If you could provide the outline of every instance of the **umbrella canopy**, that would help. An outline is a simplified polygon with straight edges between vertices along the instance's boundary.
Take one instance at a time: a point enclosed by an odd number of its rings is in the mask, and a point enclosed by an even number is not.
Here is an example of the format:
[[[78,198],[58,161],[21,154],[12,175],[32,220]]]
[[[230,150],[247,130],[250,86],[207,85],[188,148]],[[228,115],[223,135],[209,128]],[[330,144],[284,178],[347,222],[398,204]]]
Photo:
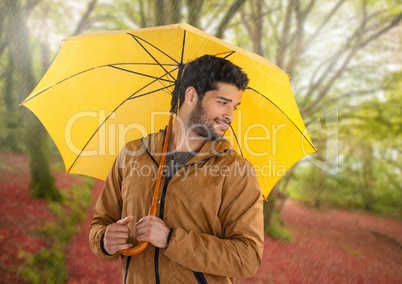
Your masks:
[[[291,88],[288,75],[271,62],[257,55],[227,43],[187,24],[172,25],[145,29],[96,32],[89,33],[66,39],[58,55],[38,85],[22,104],[34,112],[48,131],[61,153],[67,172],[86,175],[105,180],[116,156],[127,141],[142,137],[165,127],[169,114],[172,92],[177,81],[180,67],[201,56],[207,54],[226,58],[243,69],[251,80],[244,93],[241,105],[236,113],[230,130],[225,136],[232,144],[235,149],[253,164],[265,198],[282,175],[300,159],[306,155],[316,151],[308,134],[296,104]],[[238,169],[240,174],[247,169]]]

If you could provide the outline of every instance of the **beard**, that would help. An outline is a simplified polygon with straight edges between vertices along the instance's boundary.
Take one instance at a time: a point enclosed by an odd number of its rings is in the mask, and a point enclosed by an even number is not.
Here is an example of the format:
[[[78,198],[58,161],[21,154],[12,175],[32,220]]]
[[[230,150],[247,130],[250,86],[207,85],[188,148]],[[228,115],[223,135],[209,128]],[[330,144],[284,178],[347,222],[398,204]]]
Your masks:
[[[204,138],[207,140],[216,140],[222,138],[224,134],[220,134],[215,131],[214,123],[223,122],[230,125],[229,121],[216,117],[210,121],[209,121],[203,108],[201,104],[198,104],[197,106],[190,115],[189,122],[189,127],[194,133],[200,137]]]

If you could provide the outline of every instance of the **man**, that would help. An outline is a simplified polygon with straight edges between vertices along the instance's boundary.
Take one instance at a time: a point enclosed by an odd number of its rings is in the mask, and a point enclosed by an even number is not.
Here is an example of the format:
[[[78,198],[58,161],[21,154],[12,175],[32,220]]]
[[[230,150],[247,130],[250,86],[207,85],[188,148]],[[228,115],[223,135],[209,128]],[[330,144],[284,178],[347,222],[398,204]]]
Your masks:
[[[261,263],[263,247],[263,234],[262,195],[256,178],[252,172],[249,162],[234,152],[223,136],[232,121],[234,112],[241,101],[242,94],[248,83],[247,75],[237,66],[225,59],[212,56],[203,56],[189,63],[184,70],[180,92],[180,107],[172,129],[167,160],[168,171],[164,178],[157,216],[148,216],[148,209],[151,203],[155,181],[155,174],[143,174],[156,172],[160,159],[165,131],[161,131],[136,141],[129,142],[119,155],[106,181],[104,189],[97,203],[90,231],[90,244],[94,253],[103,259],[114,260],[120,257],[118,251],[129,248],[134,244],[144,241],[151,243],[141,254],[130,257],[121,256],[125,272],[124,281],[128,283],[232,283],[234,277],[249,277],[255,274]]]

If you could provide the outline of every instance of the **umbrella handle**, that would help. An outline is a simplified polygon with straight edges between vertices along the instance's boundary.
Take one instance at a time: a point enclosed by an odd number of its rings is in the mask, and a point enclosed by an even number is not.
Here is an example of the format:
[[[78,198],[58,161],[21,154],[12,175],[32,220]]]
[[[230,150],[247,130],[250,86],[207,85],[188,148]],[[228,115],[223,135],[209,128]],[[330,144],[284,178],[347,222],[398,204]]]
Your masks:
[[[136,255],[140,253],[146,249],[149,243],[147,242],[140,242],[138,245],[132,248],[126,249],[124,250],[120,250],[119,253],[123,255],[128,256]]]
[[[170,113],[169,121],[165,137],[162,151],[162,155],[158,170],[156,183],[151,207],[150,206],[149,215],[156,216],[157,208],[157,201],[159,196],[159,192],[161,185],[162,178],[165,167],[166,161],[166,155],[168,147],[170,136],[171,128],[172,130],[173,118],[175,113],[172,110]],[[147,242],[140,242],[137,246],[127,249],[118,251],[121,254],[127,256],[135,255],[140,253],[146,249],[149,243]]]
[[[140,243],[134,247],[122,250],[119,251],[120,254],[127,256],[137,255],[138,254],[145,250],[148,246],[149,243],[144,241]],[[149,215],[153,215],[154,217],[156,214],[156,206],[151,206],[149,211]]]

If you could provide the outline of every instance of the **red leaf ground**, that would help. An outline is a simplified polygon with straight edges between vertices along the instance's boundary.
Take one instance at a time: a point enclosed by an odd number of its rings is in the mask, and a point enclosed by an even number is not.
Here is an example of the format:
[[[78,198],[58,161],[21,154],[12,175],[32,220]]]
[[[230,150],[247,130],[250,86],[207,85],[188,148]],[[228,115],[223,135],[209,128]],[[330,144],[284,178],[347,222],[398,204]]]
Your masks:
[[[283,219],[291,229],[295,241],[288,243],[266,237],[263,265],[252,279],[239,279],[237,283],[402,283],[402,221],[337,209],[317,210],[306,207],[294,201],[287,201],[283,211]],[[28,161],[25,156],[0,152],[0,245],[2,252],[0,256],[0,283],[21,283],[22,279],[17,274],[18,266],[24,262],[19,256],[19,251],[34,252],[44,247],[46,242],[37,234],[37,229],[46,222],[56,220],[48,209],[47,201],[39,200],[31,200],[29,193],[29,182]],[[87,219],[81,226],[81,231],[72,238],[66,250],[68,277],[67,283],[121,283],[122,275],[120,261],[113,263],[106,262],[93,256],[88,245],[88,231],[93,212],[93,206],[88,211]],[[59,171],[56,175],[58,186],[62,188],[78,181],[74,178]],[[102,189],[102,182],[96,180],[93,188],[94,204]]]

